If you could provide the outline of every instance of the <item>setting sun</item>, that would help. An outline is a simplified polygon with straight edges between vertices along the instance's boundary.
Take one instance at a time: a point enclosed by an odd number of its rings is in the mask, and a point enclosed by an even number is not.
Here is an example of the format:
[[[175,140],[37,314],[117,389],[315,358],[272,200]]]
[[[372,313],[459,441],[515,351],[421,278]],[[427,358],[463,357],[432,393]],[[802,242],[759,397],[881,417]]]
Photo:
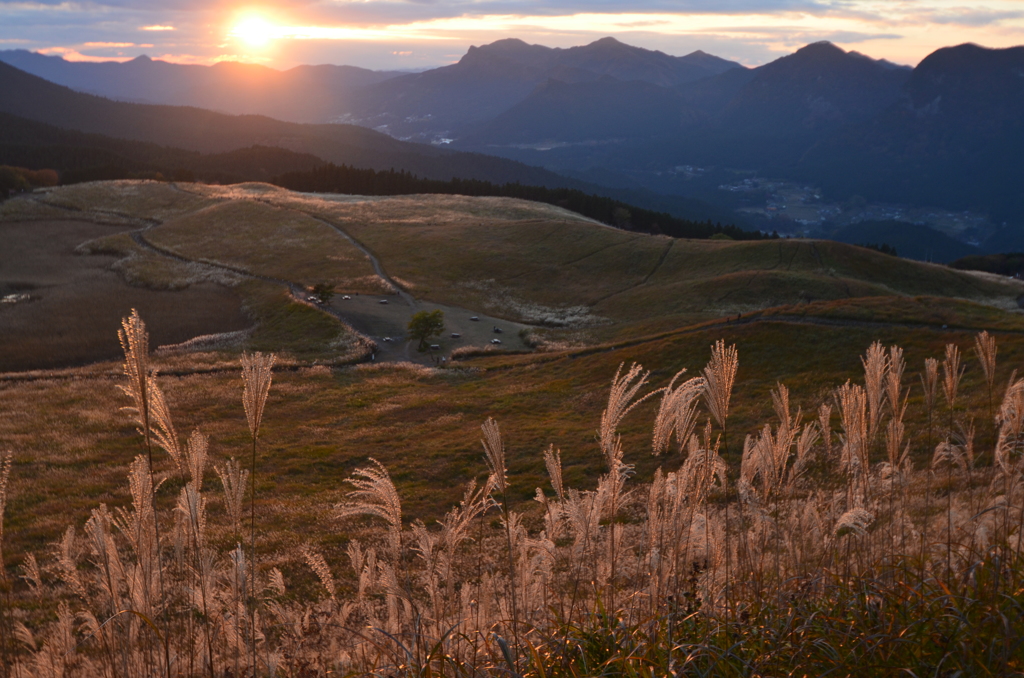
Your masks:
[[[271,23],[264,18],[259,16],[249,16],[242,20],[233,27],[229,34],[231,36],[239,39],[251,47],[265,47],[275,36],[276,30],[276,26]]]

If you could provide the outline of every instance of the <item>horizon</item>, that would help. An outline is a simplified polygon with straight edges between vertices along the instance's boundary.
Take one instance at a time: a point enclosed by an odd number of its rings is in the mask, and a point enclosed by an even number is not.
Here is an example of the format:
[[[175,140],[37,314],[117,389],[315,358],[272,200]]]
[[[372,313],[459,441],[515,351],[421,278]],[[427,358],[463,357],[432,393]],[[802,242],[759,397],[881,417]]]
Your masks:
[[[350,63],[308,63],[280,66],[242,58],[218,59],[208,63],[183,62],[159,56],[153,56],[144,52],[132,57],[115,57],[103,59],[81,59],[62,53],[48,54],[44,51],[19,48],[11,48],[0,52],[21,50],[47,57],[58,58],[70,63],[126,63],[141,59],[181,65],[191,65],[212,66],[221,63],[235,63],[261,66],[282,72],[301,66],[338,66],[362,68],[372,70],[417,73],[457,63],[465,54],[449,62],[431,66],[407,68],[383,68],[377,69]],[[772,61],[792,54],[813,44],[825,43],[834,45],[849,53],[856,53],[873,59],[882,60],[901,66],[913,67],[917,64],[906,64],[892,61],[883,57],[878,57],[853,49],[848,49],[829,40],[821,40],[800,45],[791,51],[775,55]],[[648,48],[626,42],[615,36],[604,36],[587,43],[565,47],[556,47],[552,49],[568,49],[585,46],[609,38],[633,47]],[[935,50],[953,47],[965,44],[974,44],[985,49],[1002,49],[1018,47],[1024,47],[1024,43],[1002,47],[992,47],[968,42],[940,46]],[[673,54],[669,56],[680,57],[699,52],[718,57],[722,56],[700,49],[696,49],[684,54]],[[484,47],[504,39],[522,39],[518,38],[504,38],[488,43],[468,46],[466,50]],[[743,67],[754,68],[771,62],[748,64],[740,62]],[[526,43],[532,46],[537,43]]]
[[[522,0],[463,3],[452,0],[424,3],[377,0],[291,6],[272,2],[219,4],[213,7],[181,1],[170,4],[132,0],[125,5],[113,0],[96,0],[91,4],[0,3],[0,50],[24,49],[73,61],[127,61],[142,55],[161,61],[209,65],[222,61],[257,63],[283,71],[298,65],[337,64],[379,70],[421,71],[457,62],[469,48],[511,37],[547,47],[564,48],[588,44],[607,36],[627,44],[680,56],[699,50],[752,67],[765,64],[813,42],[829,41],[846,50],[912,67],[938,48],[971,42],[994,49],[1024,44],[1024,0],[985,0],[966,6],[947,0],[914,1],[895,5],[868,0],[839,3],[828,0],[734,0],[725,4],[690,0],[681,11],[660,0],[645,0],[640,4],[609,0],[598,10],[568,2],[542,6]]]

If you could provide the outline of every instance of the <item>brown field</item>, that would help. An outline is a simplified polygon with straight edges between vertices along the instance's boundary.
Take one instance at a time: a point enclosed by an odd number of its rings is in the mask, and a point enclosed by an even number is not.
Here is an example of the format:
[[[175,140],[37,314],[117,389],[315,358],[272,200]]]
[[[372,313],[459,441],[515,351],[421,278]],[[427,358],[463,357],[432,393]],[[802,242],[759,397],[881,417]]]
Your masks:
[[[30,301],[0,305],[0,335],[3,339],[0,355],[0,372],[63,367],[116,358],[120,351],[115,331],[121,319],[135,307],[152,320],[153,345],[177,343],[198,335],[241,330],[252,324],[242,311],[240,295],[230,288],[208,284],[196,285],[175,293],[129,286],[110,269],[114,257],[76,255],[74,248],[85,241],[121,228],[78,221],[0,222],[0,238],[5,244],[0,250],[0,296],[16,292],[31,294]]]
[[[240,675],[238,649],[250,641],[229,636],[245,596],[229,554],[239,541],[215,467],[235,457],[248,466],[252,438],[243,406],[238,347],[281,354],[260,429],[254,497],[260,572],[280,567],[288,589],[258,596],[268,644],[280,648],[285,675],[670,675],[692,660],[702,675],[785,675],[789,654],[801,656],[795,675],[852,675],[865,656],[901,675],[938,675],[942,667],[1022,669],[1011,647],[1020,647],[1019,572],[1004,573],[1003,553],[1020,563],[1020,530],[1005,507],[1024,490],[1024,316],[1015,307],[1021,284],[896,259],[834,243],[671,241],[592,225],[552,207],[486,198],[321,199],[263,186],[177,187],[150,183],[93,184],[0,205],[0,237],[16,246],[0,252],[0,285],[37,298],[0,308],[1,356],[20,356],[24,368],[75,363],[67,357],[81,346],[114,353],[120,316],[137,306],[153,333],[152,346],[209,332],[207,318],[253,329],[228,350],[155,352],[151,359],[181,439],[200,429],[211,440],[203,490],[210,522],[188,525],[184,473],[157,449],[154,468],[164,556],[156,558],[174,591],[155,619],[171,645],[202,665],[199,626],[215,625],[221,675]],[[125,469],[147,451],[126,406],[118,361],[0,377],[0,463],[6,450],[14,453],[4,523],[1,631],[16,627],[20,645],[0,638],[0,659],[32,657],[34,675],[150,675],[164,661],[136,619],[87,632],[70,628],[126,609],[104,596],[97,551],[83,540],[70,545],[99,504],[143,520],[138,497],[149,471],[136,474],[134,508]],[[397,333],[415,308],[443,308],[465,343],[485,342],[499,322],[509,349],[540,343],[543,349],[464,356],[440,369],[401,362],[408,345],[389,345],[380,355],[394,362],[348,364],[365,358],[369,346],[333,315],[262,276],[364,289],[370,262],[352,244],[304,212],[333,221],[365,244],[414,300],[335,297],[332,307],[366,333]],[[710,423],[707,438],[653,457],[652,426],[658,397],[636,407],[615,430],[597,432],[616,368],[637,362],[652,370],[642,394],[667,386],[681,368],[700,375],[721,338],[740,352],[727,428],[710,412],[711,389],[701,390],[699,424]],[[861,357],[873,342],[904,347],[907,414],[883,404],[879,421],[903,423],[911,466],[885,471],[885,434],[857,442],[852,404],[841,413],[839,387],[867,380]],[[486,481],[480,424],[492,417],[500,424],[508,483],[462,548],[435,522],[461,500],[469,480]],[[403,514],[388,538],[369,520],[341,517],[349,479],[374,458],[390,469]],[[960,347],[966,368],[953,403],[927,407],[919,378],[926,360]],[[783,427],[814,432],[818,407],[835,406],[826,423],[829,444],[810,442],[810,464],[797,470],[792,441],[755,460],[754,443],[783,439]],[[718,453],[730,471],[701,497],[658,483],[672,471],[675,484],[711,477],[682,471],[681,464]],[[685,542],[686,555],[666,559],[653,538],[659,507],[674,504],[682,539],[668,539],[665,553]],[[973,348],[977,331],[988,329],[999,343],[997,375],[990,392]],[[154,560],[125,520],[112,530],[123,560]],[[564,484],[582,493],[557,499],[542,454],[549,444],[560,450]],[[377,551],[368,596],[359,589],[365,570],[352,571],[355,539]],[[192,259],[244,269],[247,274],[181,260],[142,247],[127,232],[142,227],[154,243]],[[433,581],[441,565],[426,564],[433,552],[459,571],[458,588]],[[36,553],[47,597],[36,597],[22,577]],[[194,594],[208,572],[218,611],[210,616]],[[447,655],[425,659],[419,640],[427,633]],[[790,389],[785,423],[772,397],[782,383]],[[504,633],[527,669],[492,645]],[[71,570],[93,582],[85,594],[72,592]],[[390,648],[355,658],[337,647]],[[1011,405],[997,427],[996,410],[1004,390]],[[1005,443],[998,477],[993,451],[998,434]],[[451,623],[477,630],[443,639]],[[522,584],[519,613],[505,593]],[[608,490],[617,473],[632,490]],[[412,639],[413,650],[401,655],[396,638]],[[773,487],[774,466],[791,480]],[[529,639],[516,637],[516,624],[530,625]],[[64,651],[61,638],[74,637],[80,648]]]
[[[695,375],[707,360],[709,347],[718,337],[738,344],[740,363],[726,458],[737,464],[743,438],[771,416],[769,391],[780,381],[790,387],[794,406],[809,412],[832,399],[832,388],[863,375],[859,357],[873,340],[902,345],[906,351],[912,410],[907,422],[916,462],[927,458],[918,374],[926,357],[941,357],[945,342],[959,343],[967,363],[963,389],[980,408],[983,378],[971,351],[973,332],[899,327],[811,326],[771,321],[677,333],[619,348],[474,359],[447,370],[389,364],[334,368],[283,368],[276,374],[266,412],[260,460],[260,509],[266,538],[289,554],[310,537],[338,544],[347,534],[323,509],[342,497],[344,477],[372,456],[391,468],[410,517],[437,518],[459,498],[459,485],[483,473],[478,426],[489,416],[499,421],[505,434],[515,504],[530,513],[534,488],[545,483],[542,450],[550,443],[563,450],[566,482],[588,489],[603,470],[594,432],[607,396],[607,385],[618,364],[636,361],[653,370],[651,388],[662,386],[683,366]],[[110,364],[100,377],[0,383],[0,448],[15,450],[14,490],[8,512],[10,549],[35,548],[58,536],[57,526],[82,520],[99,501],[116,504],[128,498],[122,479],[124,467],[142,447],[131,423],[118,409],[127,403],[117,387],[116,364]],[[211,464],[244,455],[247,433],[238,371],[160,378],[181,433],[198,427],[211,437]],[[674,457],[651,457],[648,423],[654,413],[646,404],[621,427],[627,463],[637,464],[638,481],[649,479],[656,466],[675,463]],[[1003,373],[1024,364],[1024,335],[996,333]],[[978,421],[978,446],[992,439],[991,425]],[[171,485],[159,495],[169,502],[177,490]]]

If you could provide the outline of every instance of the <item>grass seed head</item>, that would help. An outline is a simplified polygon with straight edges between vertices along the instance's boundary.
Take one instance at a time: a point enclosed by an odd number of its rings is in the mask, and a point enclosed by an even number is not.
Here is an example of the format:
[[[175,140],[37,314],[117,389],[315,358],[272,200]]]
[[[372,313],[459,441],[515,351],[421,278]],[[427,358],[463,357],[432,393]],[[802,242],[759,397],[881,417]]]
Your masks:
[[[738,367],[738,352],[735,345],[726,347],[724,340],[719,340],[713,345],[711,359],[703,371],[705,382],[705,399],[709,410],[719,426],[724,428],[728,415],[732,391]]]
[[[243,398],[243,403],[250,431],[253,438],[258,437],[266,401],[272,381],[272,368],[276,360],[276,355],[257,352],[251,354],[243,353],[241,360],[244,385]]]

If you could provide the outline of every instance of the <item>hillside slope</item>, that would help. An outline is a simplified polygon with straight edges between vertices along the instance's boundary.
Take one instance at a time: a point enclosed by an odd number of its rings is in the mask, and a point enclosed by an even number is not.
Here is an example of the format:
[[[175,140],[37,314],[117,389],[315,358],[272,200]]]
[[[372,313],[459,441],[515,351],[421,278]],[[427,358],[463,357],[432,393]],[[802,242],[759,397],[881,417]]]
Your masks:
[[[199,107],[236,115],[259,114],[290,122],[311,123],[329,122],[338,116],[359,89],[394,77],[400,73],[333,65],[299,66],[282,72],[262,65],[226,61],[209,66],[170,63],[141,56],[126,62],[70,62],[59,56],[48,56],[24,50],[0,50],[0,61],[47,80],[78,91],[130,102]]]
[[[461,153],[400,141],[369,129],[352,125],[304,125],[284,122],[261,116],[230,116],[196,108],[130,104],[76,92],[0,63],[0,111],[63,128],[209,153],[224,152],[256,145],[281,148],[299,153],[308,153],[333,162],[377,169],[399,168],[428,178],[449,179],[453,177],[478,178],[500,183],[519,181],[526,184],[563,186],[576,183],[544,170],[497,158],[474,154]]]

